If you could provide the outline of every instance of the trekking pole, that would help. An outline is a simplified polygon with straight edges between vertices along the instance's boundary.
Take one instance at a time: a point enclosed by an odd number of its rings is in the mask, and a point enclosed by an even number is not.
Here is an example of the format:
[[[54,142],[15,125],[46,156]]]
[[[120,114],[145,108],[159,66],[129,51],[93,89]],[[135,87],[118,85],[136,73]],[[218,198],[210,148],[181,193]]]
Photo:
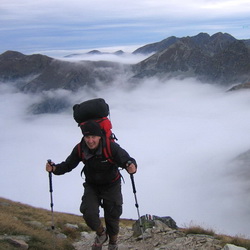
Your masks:
[[[135,206],[137,209],[137,210],[139,221],[141,231],[143,240],[144,240],[144,235],[142,222],[139,210],[139,205],[137,200],[136,189],[135,185],[134,176],[133,174],[130,174],[131,181],[134,195],[135,201]]]
[[[51,213],[51,223],[52,221],[51,229],[54,230],[55,228],[54,224],[54,220],[53,205],[54,205],[53,202],[53,197],[52,192],[53,194],[52,181],[52,172],[49,172],[49,185],[50,199],[51,203],[50,201]],[[48,163],[52,166],[53,166],[52,162],[49,158]]]

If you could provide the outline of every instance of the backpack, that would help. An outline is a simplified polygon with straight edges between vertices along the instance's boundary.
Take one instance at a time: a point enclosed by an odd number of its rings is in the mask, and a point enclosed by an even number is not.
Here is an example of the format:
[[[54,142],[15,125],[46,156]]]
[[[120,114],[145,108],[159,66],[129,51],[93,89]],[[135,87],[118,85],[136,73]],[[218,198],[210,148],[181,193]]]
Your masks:
[[[76,122],[79,124],[86,121],[91,120],[93,120],[99,118],[107,117],[109,114],[109,106],[105,101],[104,99],[100,98],[95,98],[97,99],[92,99],[81,103],[79,104],[75,104],[73,107],[73,116]]]
[[[114,141],[118,139],[116,137],[112,132],[112,126],[111,122],[107,116],[109,115],[109,107],[105,100],[101,98],[96,98],[98,99],[94,99],[83,102],[81,104],[77,104],[73,106],[73,116],[79,127],[83,126],[87,121],[92,120],[98,123],[104,135],[103,146],[103,153],[105,157],[109,162],[113,163],[112,158],[111,146],[111,142],[116,142]],[[82,140],[78,145],[78,152],[79,156],[83,161],[84,159],[84,153],[83,155],[81,144],[82,146]]]

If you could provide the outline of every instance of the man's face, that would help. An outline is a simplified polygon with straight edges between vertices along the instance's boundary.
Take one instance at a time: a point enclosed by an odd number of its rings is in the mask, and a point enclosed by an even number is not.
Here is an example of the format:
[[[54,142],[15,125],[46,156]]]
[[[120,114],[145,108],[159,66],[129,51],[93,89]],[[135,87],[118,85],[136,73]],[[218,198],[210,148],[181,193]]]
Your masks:
[[[86,135],[88,136],[84,136],[84,140],[89,149],[96,149],[98,146],[100,142],[101,137],[100,136],[90,135]]]

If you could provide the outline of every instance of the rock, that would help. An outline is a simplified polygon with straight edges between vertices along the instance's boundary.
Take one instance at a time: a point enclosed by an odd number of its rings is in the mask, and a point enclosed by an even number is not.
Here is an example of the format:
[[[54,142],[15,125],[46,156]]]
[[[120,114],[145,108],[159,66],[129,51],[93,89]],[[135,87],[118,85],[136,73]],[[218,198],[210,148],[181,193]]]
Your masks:
[[[74,243],[73,242],[73,246],[74,246],[76,250],[89,249],[90,249],[94,241],[96,234],[93,232],[87,233],[89,232],[82,232],[81,235],[81,239],[78,241]]]
[[[248,250],[246,248],[233,245],[234,244],[227,244],[221,249],[224,250]]]
[[[10,237],[7,241],[16,248],[24,249],[28,249],[29,247],[29,245],[24,241],[20,239],[11,238]]]
[[[172,229],[167,225],[163,222],[159,220],[155,220],[155,224],[153,228],[153,232],[156,233],[160,232],[171,231]]]
[[[56,233],[56,237],[59,239],[67,239],[67,236],[66,235],[62,233],[58,233],[57,235]]]
[[[158,249],[175,250],[199,249],[206,250],[221,250],[221,246],[219,240],[216,240],[214,237],[205,235],[189,235],[185,237],[181,237],[177,238],[173,241],[165,245],[160,245],[162,246]]]
[[[0,240],[7,240],[7,241],[11,239],[14,239],[22,241],[27,242],[31,240],[31,236],[25,235],[15,235],[15,236],[4,234],[5,235],[0,235]]]
[[[153,219],[154,221],[158,220],[162,222],[170,228],[175,229],[177,229],[178,228],[175,221],[169,216],[161,217],[153,215]]]
[[[161,217],[153,215],[153,216],[147,214],[143,216],[141,216],[140,220],[137,220],[133,226],[133,236],[136,237],[137,237],[142,234],[142,231],[144,231],[149,228],[154,228],[155,231],[167,231],[173,229],[177,229],[177,226],[175,221],[169,216]]]
[[[78,225],[74,224],[72,224],[68,223],[64,225],[67,227],[73,229],[78,229],[79,228]]]
[[[94,238],[93,237],[93,233],[83,232],[81,232],[81,237],[87,240]]]

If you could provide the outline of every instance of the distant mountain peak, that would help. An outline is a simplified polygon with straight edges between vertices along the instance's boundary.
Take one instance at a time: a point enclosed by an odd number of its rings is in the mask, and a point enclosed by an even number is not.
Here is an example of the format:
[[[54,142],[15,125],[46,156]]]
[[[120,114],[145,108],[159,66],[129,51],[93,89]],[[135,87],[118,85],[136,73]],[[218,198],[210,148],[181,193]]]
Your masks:
[[[88,52],[87,53],[87,54],[96,55],[102,54],[103,53],[98,50],[92,50]]]
[[[164,44],[166,45],[165,49],[161,49],[143,61],[134,66],[135,78],[140,78],[156,76],[165,77],[195,77],[202,81],[222,83],[226,85],[230,85],[237,82],[245,82],[250,81],[250,52],[248,40],[238,40],[226,33],[219,32],[211,36],[205,33],[199,33],[198,35],[190,37],[176,38],[176,41],[170,44]],[[159,44],[151,44],[149,48],[152,50],[156,50]],[[141,47],[142,51],[147,47]]]

